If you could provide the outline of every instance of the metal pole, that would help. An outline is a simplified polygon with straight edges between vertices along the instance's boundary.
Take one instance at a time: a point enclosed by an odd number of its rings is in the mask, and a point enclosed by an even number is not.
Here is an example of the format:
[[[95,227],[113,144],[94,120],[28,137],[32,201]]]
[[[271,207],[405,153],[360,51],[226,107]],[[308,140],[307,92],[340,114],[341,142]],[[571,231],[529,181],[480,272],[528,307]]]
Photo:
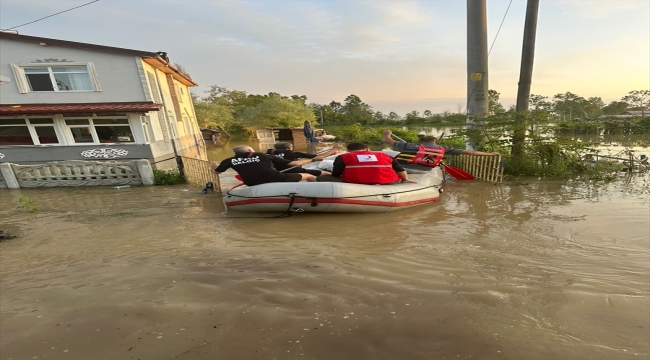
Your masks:
[[[519,84],[517,97],[516,110],[517,113],[516,118],[517,125],[513,137],[513,142],[512,155],[521,155],[523,151],[523,144],[525,140],[525,114],[528,110],[531,87],[534,57],[537,21],[539,5],[539,0],[528,0],[526,13],[521,63]]]
[[[467,0],[467,71],[468,75],[467,82],[467,129],[472,128],[475,118],[487,116],[489,110],[488,93],[488,57],[487,34],[486,5],[486,0]],[[473,149],[472,145],[468,144],[467,149]]]

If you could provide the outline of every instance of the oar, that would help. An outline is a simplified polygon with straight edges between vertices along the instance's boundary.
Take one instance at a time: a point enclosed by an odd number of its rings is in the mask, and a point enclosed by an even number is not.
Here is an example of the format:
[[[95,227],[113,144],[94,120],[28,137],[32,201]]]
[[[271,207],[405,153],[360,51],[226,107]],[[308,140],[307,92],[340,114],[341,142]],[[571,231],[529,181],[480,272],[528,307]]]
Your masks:
[[[458,180],[470,180],[474,179],[474,176],[467,172],[455,167],[441,163],[444,170]],[[390,134],[394,137],[400,141],[407,142],[394,134]],[[404,154],[400,154],[397,156],[406,156],[413,157],[416,155]]]
[[[474,179],[474,176],[458,168],[448,165],[441,163],[445,171],[451,175],[455,178],[459,180],[470,180]],[[398,154],[398,158],[402,157],[401,160],[409,161],[417,155],[405,154]]]

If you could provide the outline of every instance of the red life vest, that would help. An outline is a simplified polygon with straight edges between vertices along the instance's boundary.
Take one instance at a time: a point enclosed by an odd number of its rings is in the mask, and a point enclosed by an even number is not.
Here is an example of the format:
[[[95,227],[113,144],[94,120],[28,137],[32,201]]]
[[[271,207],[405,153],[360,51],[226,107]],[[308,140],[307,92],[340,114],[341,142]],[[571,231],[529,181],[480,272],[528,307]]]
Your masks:
[[[414,158],[412,159],[412,163],[432,167],[434,167],[440,164],[444,156],[445,151],[445,147],[432,148],[420,145],[418,149]]]
[[[355,152],[345,153],[340,155],[343,161],[346,166],[340,178],[346,182],[362,184],[387,184],[399,181],[401,179],[392,168],[393,157],[380,152],[366,151],[353,151]]]

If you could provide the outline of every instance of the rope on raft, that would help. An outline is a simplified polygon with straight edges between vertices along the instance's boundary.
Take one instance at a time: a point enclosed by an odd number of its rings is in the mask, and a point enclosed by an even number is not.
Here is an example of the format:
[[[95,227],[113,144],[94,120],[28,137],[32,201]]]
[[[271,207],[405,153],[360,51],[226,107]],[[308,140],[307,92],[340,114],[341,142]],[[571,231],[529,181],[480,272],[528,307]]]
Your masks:
[[[348,199],[361,198],[373,196],[387,196],[418,191],[425,189],[432,188],[440,188],[441,185],[430,185],[432,186],[423,187],[415,189],[396,192],[386,193],[382,193],[366,195],[355,196],[341,197],[335,197],[341,199]],[[247,199],[266,198],[276,198],[289,197],[294,198],[296,197],[312,199],[317,199],[317,197],[309,196],[302,196],[292,193],[285,195],[260,196],[256,196],[250,197],[241,195],[231,194],[229,190],[226,194],[227,196],[231,196],[243,198]]]

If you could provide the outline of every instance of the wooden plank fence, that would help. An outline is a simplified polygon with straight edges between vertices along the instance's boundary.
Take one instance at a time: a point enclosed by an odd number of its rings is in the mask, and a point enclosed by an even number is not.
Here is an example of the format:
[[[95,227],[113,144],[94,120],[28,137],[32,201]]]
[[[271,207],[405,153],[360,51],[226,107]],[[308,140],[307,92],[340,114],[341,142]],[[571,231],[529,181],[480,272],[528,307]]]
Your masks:
[[[445,154],[445,163],[463,170],[473,175],[477,179],[497,183],[502,183],[503,179],[503,169],[501,155],[495,156],[458,155],[451,155]]]
[[[182,172],[189,183],[197,186],[204,187],[208,182],[212,182],[214,187],[214,191],[221,194],[221,184],[218,176],[210,170],[210,161],[180,156],[182,167]]]

